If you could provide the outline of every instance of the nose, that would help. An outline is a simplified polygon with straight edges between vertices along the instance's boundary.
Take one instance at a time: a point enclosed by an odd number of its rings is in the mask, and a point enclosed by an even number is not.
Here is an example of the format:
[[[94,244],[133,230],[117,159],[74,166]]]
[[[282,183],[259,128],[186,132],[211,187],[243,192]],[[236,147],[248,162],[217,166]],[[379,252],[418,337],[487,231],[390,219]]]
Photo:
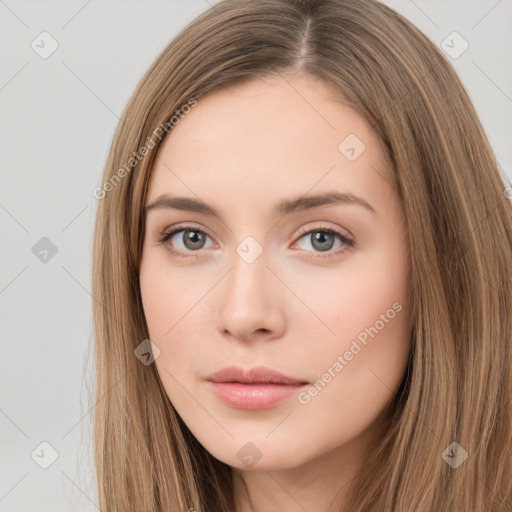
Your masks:
[[[235,253],[233,260],[233,267],[225,278],[217,296],[218,303],[217,318],[217,328],[223,336],[246,342],[253,340],[260,339],[269,341],[283,336],[286,324],[285,313],[286,288],[282,281],[276,277],[275,272],[269,268],[265,250],[255,261],[249,263]]]

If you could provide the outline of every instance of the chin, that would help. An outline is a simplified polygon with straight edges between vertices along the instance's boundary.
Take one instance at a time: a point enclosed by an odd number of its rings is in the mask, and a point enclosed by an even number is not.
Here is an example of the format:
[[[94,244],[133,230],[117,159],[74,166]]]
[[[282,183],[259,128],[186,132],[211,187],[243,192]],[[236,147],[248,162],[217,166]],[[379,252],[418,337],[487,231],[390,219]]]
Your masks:
[[[262,470],[270,471],[277,470],[291,469],[307,462],[305,458],[306,454],[300,453],[300,449],[293,445],[285,446],[282,445],[276,446],[268,442],[251,442],[246,439],[240,441],[232,440],[228,443],[229,446],[220,446],[217,444],[214,449],[210,450],[207,444],[203,445],[212,456],[228,465],[241,471]]]

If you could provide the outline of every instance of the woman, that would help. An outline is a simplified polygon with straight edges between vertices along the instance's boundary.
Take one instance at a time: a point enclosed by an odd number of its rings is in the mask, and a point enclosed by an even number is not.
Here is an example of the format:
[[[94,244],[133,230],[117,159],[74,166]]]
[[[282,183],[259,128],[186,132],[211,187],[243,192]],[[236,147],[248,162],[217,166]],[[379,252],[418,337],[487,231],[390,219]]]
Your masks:
[[[409,22],[389,8],[372,0],[265,0],[261,2],[223,0],[190,23],[156,59],[137,87],[117,128],[100,190],[94,246],[93,285],[97,375],[95,452],[101,510],[261,511],[265,510],[353,511],[512,511],[512,378],[512,213],[494,156],[472,105],[458,77],[437,48]]]

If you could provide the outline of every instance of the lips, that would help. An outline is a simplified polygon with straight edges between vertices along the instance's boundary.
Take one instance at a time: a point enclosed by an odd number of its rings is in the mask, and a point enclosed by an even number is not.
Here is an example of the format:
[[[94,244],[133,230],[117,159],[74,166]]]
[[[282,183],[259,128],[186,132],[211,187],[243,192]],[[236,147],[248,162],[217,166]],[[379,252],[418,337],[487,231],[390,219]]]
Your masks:
[[[309,382],[287,376],[277,371],[262,366],[249,369],[231,366],[209,376],[206,381],[212,391],[227,404],[235,408],[252,410],[267,409],[284,401],[296,393]]]
[[[213,374],[206,379],[212,382],[223,383],[231,383],[235,382],[249,384],[254,384],[258,383],[263,384],[274,383],[272,384],[299,385],[306,384],[309,382],[302,380],[293,378],[285,375],[277,371],[262,366],[246,369],[234,366],[231,366]]]

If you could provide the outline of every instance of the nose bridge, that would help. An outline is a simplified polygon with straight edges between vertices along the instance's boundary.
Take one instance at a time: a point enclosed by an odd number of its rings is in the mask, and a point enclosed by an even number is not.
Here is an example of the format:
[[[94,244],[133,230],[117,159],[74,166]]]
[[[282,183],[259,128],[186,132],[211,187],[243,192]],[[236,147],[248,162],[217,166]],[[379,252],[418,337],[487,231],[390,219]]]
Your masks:
[[[268,252],[264,249],[263,245],[252,236],[248,235],[236,246],[232,261],[232,267],[229,289],[237,295],[241,294],[245,295],[265,294],[268,281]],[[248,297],[240,297],[239,295],[238,300],[247,300]]]
[[[218,329],[224,333],[228,332],[240,339],[248,339],[258,331],[270,332],[272,337],[281,335],[284,324],[282,294],[276,292],[276,278],[266,266],[270,264],[267,252],[255,238],[247,236],[236,246],[235,251],[231,259],[231,269],[224,285],[224,289],[221,295],[218,311]]]

